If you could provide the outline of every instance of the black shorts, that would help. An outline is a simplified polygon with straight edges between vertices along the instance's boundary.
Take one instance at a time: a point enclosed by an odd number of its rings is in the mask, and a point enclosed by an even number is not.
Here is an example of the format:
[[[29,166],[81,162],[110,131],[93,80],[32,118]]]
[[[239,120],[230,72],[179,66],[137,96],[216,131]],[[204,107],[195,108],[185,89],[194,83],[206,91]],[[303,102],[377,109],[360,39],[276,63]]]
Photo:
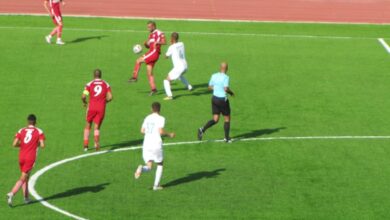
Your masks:
[[[225,116],[230,116],[231,111],[229,101],[227,98],[220,98],[213,96],[212,99],[212,113],[213,115],[217,115],[221,114]]]

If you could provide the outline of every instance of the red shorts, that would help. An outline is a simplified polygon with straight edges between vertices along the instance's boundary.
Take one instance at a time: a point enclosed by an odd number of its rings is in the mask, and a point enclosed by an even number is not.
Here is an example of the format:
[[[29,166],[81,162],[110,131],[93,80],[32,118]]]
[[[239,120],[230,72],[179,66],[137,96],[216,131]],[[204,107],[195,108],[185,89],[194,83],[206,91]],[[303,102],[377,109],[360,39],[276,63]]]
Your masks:
[[[156,50],[155,50],[151,51],[148,51],[144,56],[144,60],[147,65],[152,65],[153,67],[158,60],[160,55]]]
[[[88,110],[87,115],[87,119],[86,119],[88,123],[94,122],[94,123],[99,125],[103,122],[105,114],[105,111],[104,110],[100,111],[96,110]]]
[[[62,20],[62,15],[60,9],[59,4],[58,2],[58,6],[53,6],[51,9],[51,14],[53,22],[56,25],[62,25],[63,21]]]
[[[27,173],[30,172],[33,168],[35,164],[35,159],[21,158],[20,157],[19,162],[20,169],[23,173]]]

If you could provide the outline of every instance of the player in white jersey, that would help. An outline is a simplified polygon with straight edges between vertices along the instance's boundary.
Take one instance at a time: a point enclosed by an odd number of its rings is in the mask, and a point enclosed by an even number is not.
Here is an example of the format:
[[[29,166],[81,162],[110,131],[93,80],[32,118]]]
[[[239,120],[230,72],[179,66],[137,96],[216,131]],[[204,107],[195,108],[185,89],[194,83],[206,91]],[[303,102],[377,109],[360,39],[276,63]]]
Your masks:
[[[173,32],[171,35],[171,45],[166,53],[166,58],[171,57],[173,64],[173,69],[169,72],[167,77],[164,81],[164,86],[167,97],[164,98],[164,100],[171,100],[173,99],[173,95],[171,90],[171,86],[170,82],[179,79],[181,80],[188,90],[192,91],[192,87],[187,80],[183,75],[187,70],[187,62],[185,56],[185,50],[184,43],[182,42],[178,42],[179,38],[179,34],[177,32]]]
[[[143,172],[147,172],[151,171],[153,162],[157,164],[155,179],[153,187],[153,190],[161,190],[160,182],[163,170],[163,157],[162,140],[161,136],[175,137],[175,133],[169,133],[164,130],[165,118],[160,115],[160,111],[161,107],[160,103],[154,102],[152,105],[152,113],[145,118],[141,129],[141,133],[144,134],[143,151],[143,158],[146,165],[139,165],[134,175],[135,179],[139,178]]]

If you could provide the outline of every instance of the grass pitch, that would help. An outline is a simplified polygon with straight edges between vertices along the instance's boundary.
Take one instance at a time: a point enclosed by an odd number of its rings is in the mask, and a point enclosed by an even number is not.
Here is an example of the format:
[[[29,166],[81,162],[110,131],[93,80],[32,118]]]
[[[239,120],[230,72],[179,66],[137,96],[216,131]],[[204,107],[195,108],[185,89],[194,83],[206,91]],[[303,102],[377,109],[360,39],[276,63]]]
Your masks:
[[[196,89],[191,93],[185,91],[179,82],[173,85],[175,101],[163,102],[163,80],[171,67],[171,61],[161,58],[156,67],[155,73],[160,95],[147,97],[149,91],[144,66],[138,83],[129,85],[126,81],[130,76],[136,56],[131,52],[132,45],[143,42],[147,36],[144,20],[99,19],[95,18],[65,18],[64,38],[66,46],[47,45],[43,38],[52,28],[50,19],[46,17],[14,16],[0,16],[0,81],[2,90],[0,114],[0,177],[0,195],[6,194],[18,178],[17,150],[9,147],[16,130],[25,125],[25,117],[30,113],[37,113],[39,125],[47,135],[47,149],[40,152],[35,171],[55,161],[82,154],[82,136],[85,114],[80,98],[84,84],[91,80],[92,69],[99,67],[103,70],[103,78],[112,85],[114,100],[108,107],[101,138],[103,149],[115,149],[139,144],[142,139],[139,128],[153,101],[162,101],[162,114],[167,118],[167,129],[177,132],[177,138],[166,142],[196,140],[196,129],[210,119],[210,95],[206,87],[211,74],[217,71],[219,62],[226,59],[230,65],[231,86],[237,97],[231,99],[232,111],[232,137],[375,135],[387,135],[390,128],[390,100],[388,96],[390,57],[376,39],[389,33],[389,26],[368,25],[237,23],[174,21],[158,21],[158,27],[169,35],[171,31],[178,31],[185,44],[189,66],[187,77]],[[220,143],[210,143],[165,147],[165,165],[162,183],[168,187],[159,193],[149,190],[155,176],[149,173],[136,182],[131,175],[141,161],[141,151],[129,151],[100,155],[76,161],[53,169],[39,179],[36,189],[47,201],[72,213],[90,219],[356,219],[388,219],[390,168],[389,140],[311,140]],[[68,219],[36,203],[24,207],[20,193],[15,199],[15,208],[9,209],[4,202],[0,207],[1,219]],[[204,139],[221,139],[224,133],[220,123],[208,131]]]

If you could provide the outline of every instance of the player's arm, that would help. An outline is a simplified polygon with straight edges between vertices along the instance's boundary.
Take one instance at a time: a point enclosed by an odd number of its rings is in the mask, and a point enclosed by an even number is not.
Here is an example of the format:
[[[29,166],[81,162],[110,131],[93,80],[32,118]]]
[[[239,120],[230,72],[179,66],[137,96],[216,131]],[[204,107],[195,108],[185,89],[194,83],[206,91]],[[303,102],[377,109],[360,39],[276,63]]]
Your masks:
[[[20,140],[18,138],[14,138],[13,145],[13,147],[19,147],[20,145]]]
[[[113,99],[112,93],[111,92],[107,92],[106,101],[107,103],[112,101]]]
[[[233,97],[234,96],[234,92],[228,87],[226,87],[224,88],[226,93],[227,93]]]
[[[166,45],[166,40],[164,36],[163,36],[159,39],[161,40],[156,41],[155,44],[156,45]]]
[[[45,143],[43,139],[42,138],[39,142],[40,146],[40,148],[45,148]]]
[[[87,107],[88,103],[87,101],[87,97],[89,94],[90,93],[86,90],[85,89],[82,95],[82,100],[84,107]]]
[[[43,4],[46,11],[51,15],[51,13],[48,5],[49,1],[50,0],[44,0],[44,3]]]
[[[140,132],[143,134],[145,134],[145,129],[146,128],[142,127]]]
[[[65,1],[64,0],[60,0],[60,1],[64,7],[65,4]]]
[[[162,128],[160,128],[160,135],[162,136],[166,136],[172,138],[174,138],[175,137],[175,133],[172,132],[168,132],[166,131]]]

